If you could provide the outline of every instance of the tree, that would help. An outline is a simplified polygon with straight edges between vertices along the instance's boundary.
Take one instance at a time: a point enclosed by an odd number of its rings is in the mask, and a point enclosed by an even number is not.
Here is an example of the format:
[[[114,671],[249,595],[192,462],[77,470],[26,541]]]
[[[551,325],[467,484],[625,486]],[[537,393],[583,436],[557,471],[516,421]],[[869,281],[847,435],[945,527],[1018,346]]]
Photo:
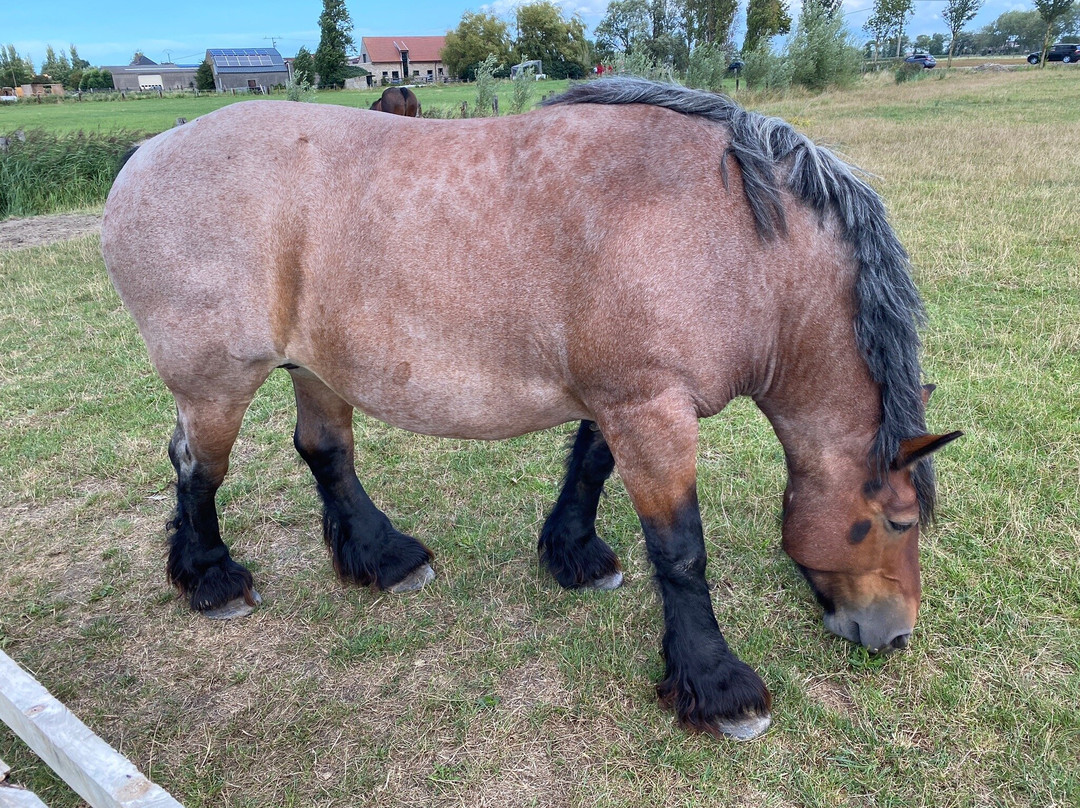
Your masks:
[[[822,0],[822,5],[827,16],[831,19],[841,13],[842,0]]]
[[[648,0],[611,0],[604,17],[594,30],[598,46],[613,52],[630,53],[634,48],[635,44],[651,40],[654,25],[653,10]]]
[[[668,65],[681,72],[685,72],[688,68],[690,59],[690,48],[686,32],[684,12],[679,0],[651,0],[652,32],[651,39],[646,43],[650,54],[658,65]]]
[[[945,41],[945,35],[940,33],[936,33],[932,35],[921,34],[917,36],[914,41],[913,46],[916,51],[929,53],[935,56],[942,56],[946,54]]]
[[[308,51],[306,47],[301,47],[298,51],[292,65],[294,80],[298,85],[305,81],[311,86],[315,86],[316,74],[315,64],[312,54]]]
[[[202,91],[213,91],[216,89],[215,78],[212,66],[208,60],[204,60],[199,66],[195,75],[195,85],[197,90]]]
[[[129,64],[133,65],[137,64],[141,62],[146,58],[144,54],[141,50],[136,50],[133,55]]]
[[[314,58],[314,66],[321,87],[338,86],[344,83],[348,49],[354,49],[354,41],[352,35],[353,23],[343,0],[323,0],[323,11],[319,18],[321,36]]]
[[[884,42],[895,36],[896,40],[895,57],[900,56],[906,22],[913,12],[913,0],[875,0],[873,13],[864,28],[873,35],[879,51]]]
[[[947,66],[951,67],[955,43],[965,24],[972,20],[982,5],[982,0],[947,0],[942,15],[943,20],[949,28],[950,34],[950,42]]]
[[[32,62],[29,57],[23,58],[17,52],[13,44],[9,44],[5,47],[0,49],[0,83],[6,84],[10,81],[13,87],[29,83],[35,72]]]
[[[563,17],[561,8],[550,0],[540,0],[531,4],[518,7],[516,13],[518,38],[514,46],[521,61],[537,59],[541,60],[546,74],[556,79],[568,78],[577,79],[585,76],[590,58],[590,50],[585,35],[585,26],[581,18],[576,15],[567,20]]]
[[[41,73],[46,75],[54,82],[63,84],[67,84],[71,71],[71,66],[66,53],[61,52],[58,56],[51,44],[46,46],[46,56],[41,68]]]
[[[770,39],[773,35],[789,33],[792,22],[786,3],[782,0],[748,0],[746,25],[747,29],[742,50],[745,53],[755,50],[761,41]]]
[[[456,29],[447,33],[443,49],[440,54],[448,73],[468,82],[475,78],[477,66],[489,55],[494,55],[497,61],[504,64],[511,62],[511,41],[507,24],[493,15],[465,11]]]
[[[104,89],[113,89],[113,79],[110,71],[94,68],[89,68],[83,71],[82,78],[79,85],[81,90]]]
[[[684,14],[687,35],[692,45],[705,44],[724,47],[730,44],[731,33],[738,7],[738,0],[685,0]]]
[[[80,87],[81,80],[83,71],[90,67],[90,63],[79,56],[76,46],[71,43],[69,47],[71,69],[67,79],[64,84],[66,89],[74,90]]]
[[[851,42],[841,15],[831,15],[821,0],[804,0],[796,29],[789,47],[788,58],[794,67],[792,81],[813,90],[820,91],[832,86],[849,86],[859,76],[861,68],[861,55]]]
[[[81,71],[90,67],[90,63],[86,60],[80,57],[77,51],[76,45],[72,43],[69,47],[71,67],[73,71]]]
[[[776,54],[768,40],[762,40],[754,50],[742,53],[744,64],[741,72],[748,88],[752,87],[756,90],[785,90],[791,85],[795,66],[790,58]],[[829,15],[828,9],[823,2],[823,14]]]
[[[1046,55],[1055,23],[1073,8],[1074,0],[1033,0],[1035,6],[1046,26],[1042,47],[1040,62],[1041,67],[1045,68],[1046,62]]]
[[[991,23],[983,27],[973,35],[973,49],[979,52],[991,52],[1008,50],[1037,51],[1041,48],[1046,31],[1045,23],[1037,10],[1032,9],[1028,11],[1012,11],[1003,13]],[[1076,17],[1072,12],[1061,17],[1054,24],[1051,37],[1063,34],[1071,18]]]

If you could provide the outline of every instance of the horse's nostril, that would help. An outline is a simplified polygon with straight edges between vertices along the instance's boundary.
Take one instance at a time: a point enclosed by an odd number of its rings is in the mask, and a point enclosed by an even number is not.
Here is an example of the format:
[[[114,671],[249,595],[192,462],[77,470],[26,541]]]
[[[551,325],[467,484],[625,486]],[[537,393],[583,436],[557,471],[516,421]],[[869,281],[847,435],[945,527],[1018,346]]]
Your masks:
[[[908,646],[911,637],[910,633],[899,635],[892,640],[891,644],[892,648],[897,650],[904,649]]]

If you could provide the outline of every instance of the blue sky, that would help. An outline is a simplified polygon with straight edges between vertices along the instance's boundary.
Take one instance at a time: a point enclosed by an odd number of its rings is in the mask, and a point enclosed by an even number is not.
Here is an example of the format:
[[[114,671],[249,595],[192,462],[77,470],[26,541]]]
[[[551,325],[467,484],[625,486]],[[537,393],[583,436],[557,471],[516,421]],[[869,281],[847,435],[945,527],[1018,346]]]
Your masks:
[[[81,56],[95,65],[126,64],[137,49],[158,62],[198,63],[209,47],[268,47],[273,39],[284,56],[293,56],[302,45],[314,52],[319,37],[317,21],[322,8],[322,0],[187,0],[181,3],[136,4],[127,0],[111,5],[89,7],[83,0],[52,0],[44,8],[28,2],[8,3],[0,18],[0,44],[14,44],[20,55],[30,56],[39,68],[48,43],[59,51],[74,42]],[[488,3],[470,3],[465,0],[411,0],[401,3],[347,1],[358,43],[361,36],[439,35],[456,26],[465,10],[487,11],[506,17],[521,0],[494,0]],[[916,12],[909,29],[912,34],[946,32],[939,16],[945,0],[915,0]],[[566,11],[579,13],[591,29],[602,18],[608,0],[560,0]],[[1009,0],[988,0],[971,27],[982,27],[1007,10],[1033,8],[1032,3]],[[844,0],[849,26],[859,37],[874,0]],[[789,0],[791,6],[797,7],[797,0]]]

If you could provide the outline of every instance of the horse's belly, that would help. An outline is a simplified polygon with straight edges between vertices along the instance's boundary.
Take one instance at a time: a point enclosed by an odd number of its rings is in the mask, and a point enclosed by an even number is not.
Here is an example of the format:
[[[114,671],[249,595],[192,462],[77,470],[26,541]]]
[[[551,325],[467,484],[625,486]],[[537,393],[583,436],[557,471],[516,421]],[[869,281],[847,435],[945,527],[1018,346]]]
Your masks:
[[[501,374],[472,372],[464,376],[449,372],[429,374],[405,361],[396,363],[384,374],[361,373],[331,385],[345,400],[366,414],[397,427],[432,436],[491,440],[509,438],[591,416],[585,407],[560,384],[537,379],[523,379]]]

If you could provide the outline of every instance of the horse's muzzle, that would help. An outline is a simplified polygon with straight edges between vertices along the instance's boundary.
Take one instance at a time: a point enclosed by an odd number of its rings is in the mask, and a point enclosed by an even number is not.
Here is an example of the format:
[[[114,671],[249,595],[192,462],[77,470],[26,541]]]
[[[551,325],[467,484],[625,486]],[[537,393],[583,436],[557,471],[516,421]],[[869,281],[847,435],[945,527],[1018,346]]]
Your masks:
[[[856,613],[843,610],[825,613],[824,622],[828,630],[855,643],[863,646],[872,654],[885,654],[906,648],[910,642],[913,626],[904,616],[898,614],[892,609],[871,607]]]

